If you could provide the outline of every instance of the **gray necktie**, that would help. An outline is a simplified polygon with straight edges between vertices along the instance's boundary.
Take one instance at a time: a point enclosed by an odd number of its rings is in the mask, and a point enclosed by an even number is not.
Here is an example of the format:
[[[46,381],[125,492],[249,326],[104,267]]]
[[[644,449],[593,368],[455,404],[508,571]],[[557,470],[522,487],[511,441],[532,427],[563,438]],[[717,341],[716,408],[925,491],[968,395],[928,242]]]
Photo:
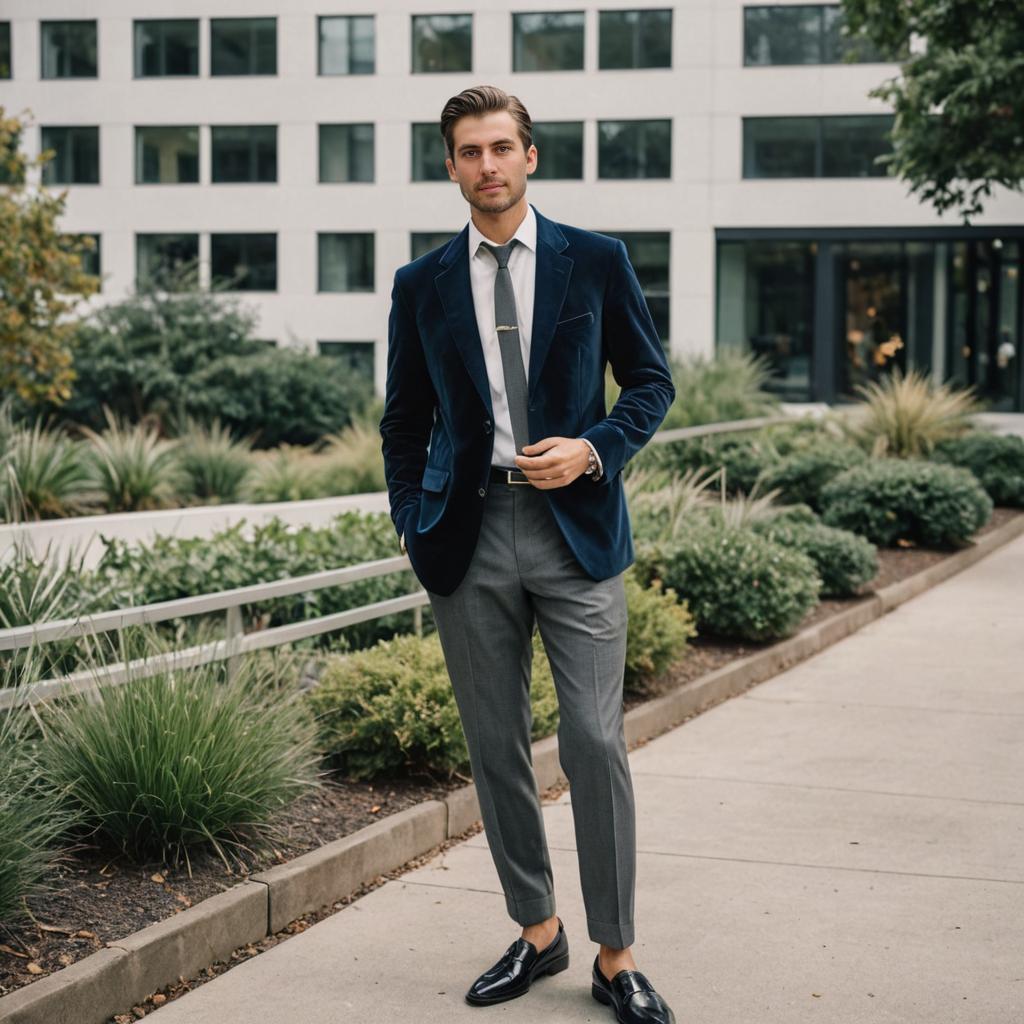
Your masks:
[[[523,445],[529,444],[529,434],[527,408],[527,380],[522,356],[514,293],[508,263],[511,252],[519,240],[515,238],[504,245],[495,245],[484,242],[480,243],[493,254],[498,264],[494,288],[495,319],[504,376],[507,403],[509,409],[516,454],[522,454]]]

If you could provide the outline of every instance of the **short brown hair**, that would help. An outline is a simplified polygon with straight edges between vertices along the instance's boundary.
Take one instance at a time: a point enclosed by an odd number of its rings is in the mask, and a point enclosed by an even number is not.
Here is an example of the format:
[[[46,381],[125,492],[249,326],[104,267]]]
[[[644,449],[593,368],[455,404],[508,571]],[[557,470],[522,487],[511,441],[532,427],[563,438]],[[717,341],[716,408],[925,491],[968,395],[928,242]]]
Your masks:
[[[494,86],[482,85],[466,89],[448,100],[441,114],[440,131],[444,139],[448,157],[454,161],[454,127],[457,121],[466,116],[481,116],[488,113],[508,110],[516,122],[519,136],[527,152],[532,143],[532,119],[520,99]]]

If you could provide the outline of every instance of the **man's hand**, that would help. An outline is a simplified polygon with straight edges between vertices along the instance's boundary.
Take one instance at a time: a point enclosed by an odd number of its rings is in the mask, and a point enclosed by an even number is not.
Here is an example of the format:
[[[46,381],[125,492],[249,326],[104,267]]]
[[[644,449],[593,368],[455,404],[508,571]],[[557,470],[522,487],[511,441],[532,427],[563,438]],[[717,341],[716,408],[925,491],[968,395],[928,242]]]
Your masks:
[[[550,489],[566,486],[583,474],[588,465],[590,449],[583,439],[553,436],[523,447],[524,455],[515,455],[515,464],[528,478],[531,484],[539,489]]]

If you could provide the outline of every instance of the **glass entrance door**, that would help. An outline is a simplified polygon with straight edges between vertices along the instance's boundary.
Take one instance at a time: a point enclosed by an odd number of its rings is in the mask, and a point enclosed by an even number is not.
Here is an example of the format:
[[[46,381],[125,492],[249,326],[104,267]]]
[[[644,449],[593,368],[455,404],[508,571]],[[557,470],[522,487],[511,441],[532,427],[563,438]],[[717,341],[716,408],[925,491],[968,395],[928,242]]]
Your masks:
[[[907,300],[905,254],[903,244],[898,243],[847,243],[837,247],[835,267],[837,274],[836,290],[841,348],[837,366],[837,400],[844,401],[861,399],[856,387],[878,380],[898,366],[905,371],[907,361],[906,340]]]
[[[1019,240],[984,239],[956,243],[951,247],[949,271],[950,350],[948,355],[952,378],[958,385],[974,385],[977,394],[991,411],[1019,411],[1024,409],[1022,354],[1022,246]]]

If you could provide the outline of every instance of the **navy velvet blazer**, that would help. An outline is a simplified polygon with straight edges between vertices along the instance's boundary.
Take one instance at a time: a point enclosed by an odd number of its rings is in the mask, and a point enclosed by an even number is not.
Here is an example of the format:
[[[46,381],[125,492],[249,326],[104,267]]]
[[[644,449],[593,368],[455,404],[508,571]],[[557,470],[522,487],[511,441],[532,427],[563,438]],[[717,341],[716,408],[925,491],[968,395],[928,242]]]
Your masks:
[[[589,438],[601,457],[604,472],[599,482],[584,474],[565,487],[543,490],[568,545],[588,576],[599,581],[627,569],[635,556],[620,470],[660,426],[676,394],[669,368],[639,284],[621,240],[551,221],[535,209],[537,224],[535,297],[528,376],[529,443],[553,436]],[[389,324],[385,406],[380,427],[391,515],[418,578],[427,591],[449,596],[465,576],[479,535],[493,450],[493,411],[470,283],[467,225],[453,240],[399,269],[395,275]],[[604,370],[609,362],[621,392],[612,409],[605,412]]]

